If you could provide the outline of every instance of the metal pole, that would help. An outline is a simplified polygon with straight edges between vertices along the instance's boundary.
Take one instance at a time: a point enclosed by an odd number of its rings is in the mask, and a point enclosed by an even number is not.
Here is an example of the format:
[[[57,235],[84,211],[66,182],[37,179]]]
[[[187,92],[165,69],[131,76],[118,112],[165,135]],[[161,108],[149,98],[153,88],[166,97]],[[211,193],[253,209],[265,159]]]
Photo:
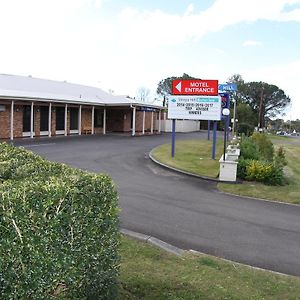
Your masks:
[[[228,116],[224,116],[224,142],[223,157],[223,161],[225,161],[226,148],[226,144],[227,130],[227,120]]]
[[[13,140],[14,136],[14,125],[13,127],[14,123],[14,102],[12,99],[11,106],[11,113],[10,128],[10,139]]]
[[[176,124],[176,120],[174,118],[172,121],[172,145],[171,154],[173,159],[175,155],[175,137],[176,133],[174,132],[176,132],[175,128]]]
[[[233,118],[233,124],[232,135],[235,136],[236,121],[236,99],[232,100],[234,101],[234,105]]]
[[[215,161],[216,153],[216,139],[217,125],[217,121],[214,121],[213,126],[213,139],[212,154],[212,159],[214,159]]]
[[[208,133],[207,138],[209,141],[210,139],[210,120],[208,120],[208,130],[207,135]]]
[[[49,105],[48,118],[48,137],[51,137],[52,133],[51,128],[52,130],[52,125],[51,127],[52,123],[52,104],[50,101]]]
[[[107,134],[106,133],[106,108],[104,108],[103,113],[103,135]]]
[[[136,130],[136,107],[133,107],[132,120],[133,118],[132,123],[132,136],[135,136]]]
[[[33,138],[34,132],[34,102],[31,102],[31,108],[30,123],[30,138]]]

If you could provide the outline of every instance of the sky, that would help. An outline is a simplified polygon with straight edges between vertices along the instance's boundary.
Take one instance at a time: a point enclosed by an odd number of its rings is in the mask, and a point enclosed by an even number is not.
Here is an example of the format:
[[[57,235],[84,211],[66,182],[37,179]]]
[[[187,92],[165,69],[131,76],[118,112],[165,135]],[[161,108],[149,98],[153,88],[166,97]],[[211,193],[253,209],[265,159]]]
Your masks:
[[[180,76],[184,73],[203,79],[217,79],[221,84],[234,74],[240,74],[245,81],[262,81],[276,85],[285,91],[292,101],[291,107],[287,109],[285,119],[300,119],[300,31],[300,0],[163,0],[33,0],[0,0],[0,73],[29,76],[95,86],[117,94],[136,96],[140,86],[151,90],[148,102],[154,101],[158,81],[173,76]]]

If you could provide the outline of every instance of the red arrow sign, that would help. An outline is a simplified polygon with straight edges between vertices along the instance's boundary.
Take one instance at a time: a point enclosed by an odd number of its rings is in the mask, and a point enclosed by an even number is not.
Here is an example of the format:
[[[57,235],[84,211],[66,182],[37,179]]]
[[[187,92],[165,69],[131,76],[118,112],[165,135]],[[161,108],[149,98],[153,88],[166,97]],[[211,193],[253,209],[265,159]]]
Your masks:
[[[172,85],[172,94],[175,95],[202,95],[217,96],[218,94],[218,80],[201,80],[194,79],[190,80],[173,80]]]

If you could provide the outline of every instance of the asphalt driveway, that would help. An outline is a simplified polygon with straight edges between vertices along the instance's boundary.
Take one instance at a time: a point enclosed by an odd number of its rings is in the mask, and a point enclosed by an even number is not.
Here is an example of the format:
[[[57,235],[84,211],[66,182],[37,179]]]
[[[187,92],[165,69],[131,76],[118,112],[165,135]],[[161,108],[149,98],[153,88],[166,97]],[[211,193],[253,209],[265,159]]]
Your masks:
[[[15,140],[14,145],[22,145],[29,149],[42,155],[50,160],[66,163],[79,168],[95,172],[104,172],[110,174],[116,183],[120,198],[121,216],[121,224],[123,228],[153,236],[183,249],[192,249],[246,264],[289,274],[300,276],[300,206],[293,206],[232,196],[221,193],[217,190],[215,183],[193,178],[166,170],[153,163],[148,157],[149,151],[156,146],[165,143],[169,143],[171,138],[169,134],[158,136],[132,137],[121,135],[93,136],[46,138],[31,140]],[[206,138],[206,133],[193,133],[191,134],[178,134],[176,139]]]

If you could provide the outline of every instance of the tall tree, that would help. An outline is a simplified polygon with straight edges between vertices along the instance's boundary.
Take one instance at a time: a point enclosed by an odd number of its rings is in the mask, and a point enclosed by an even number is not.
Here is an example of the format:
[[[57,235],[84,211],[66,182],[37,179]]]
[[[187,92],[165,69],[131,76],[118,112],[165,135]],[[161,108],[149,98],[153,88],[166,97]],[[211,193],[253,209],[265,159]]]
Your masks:
[[[163,106],[165,106],[165,99],[167,95],[171,95],[172,93],[172,81],[178,79],[184,79],[182,80],[189,79],[200,79],[191,76],[185,73],[183,73],[183,75],[179,77],[174,76],[163,79],[158,83],[157,91],[157,95],[158,94],[164,97]]]
[[[257,126],[261,128],[265,127],[265,117],[274,117],[278,115],[283,113],[286,108],[290,105],[291,99],[285,94],[283,90],[274,85],[263,82],[246,82],[242,79],[241,75],[235,74],[230,78],[231,82],[235,82],[238,86],[238,90],[235,95],[237,101],[241,103],[245,103],[249,105],[256,114],[257,116]]]

